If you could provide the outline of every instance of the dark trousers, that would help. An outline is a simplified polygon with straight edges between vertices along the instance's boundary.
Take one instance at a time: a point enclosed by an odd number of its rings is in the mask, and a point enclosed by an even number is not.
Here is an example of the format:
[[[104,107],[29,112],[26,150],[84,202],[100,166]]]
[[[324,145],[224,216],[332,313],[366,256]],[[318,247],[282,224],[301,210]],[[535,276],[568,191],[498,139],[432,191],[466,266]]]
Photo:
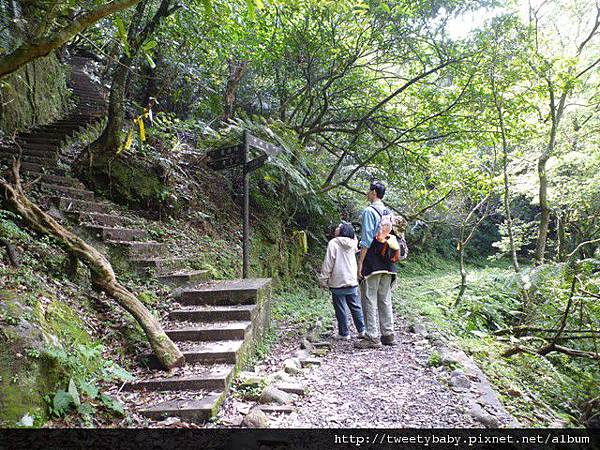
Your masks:
[[[349,309],[355,326],[358,333],[362,333],[365,329],[364,319],[359,297],[358,289],[354,289],[352,293],[347,294],[337,293],[332,288],[332,298],[338,325],[338,331],[341,336],[347,336],[350,332],[348,326],[348,309]]]

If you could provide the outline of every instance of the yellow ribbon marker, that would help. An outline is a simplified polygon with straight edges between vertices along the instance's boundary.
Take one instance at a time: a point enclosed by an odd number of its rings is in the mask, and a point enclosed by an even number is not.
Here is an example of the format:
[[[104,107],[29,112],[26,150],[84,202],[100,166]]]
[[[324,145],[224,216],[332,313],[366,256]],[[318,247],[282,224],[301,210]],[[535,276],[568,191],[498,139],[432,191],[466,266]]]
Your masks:
[[[145,132],[145,128],[143,118],[143,116],[141,116],[137,118],[137,119],[139,130],[140,141],[143,143],[146,139]]]
[[[129,150],[132,144],[133,138],[133,129],[131,128],[128,133],[127,139],[126,139],[125,143],[121,145],[117,152],[117,156],[118,155],[124,150]]]

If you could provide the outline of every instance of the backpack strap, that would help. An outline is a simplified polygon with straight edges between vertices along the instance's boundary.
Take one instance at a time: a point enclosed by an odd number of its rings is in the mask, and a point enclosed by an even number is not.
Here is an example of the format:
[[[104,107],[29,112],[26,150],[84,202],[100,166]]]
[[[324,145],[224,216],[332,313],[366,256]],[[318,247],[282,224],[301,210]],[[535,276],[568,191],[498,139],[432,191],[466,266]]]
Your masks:
[[[379,211],[379,209],[372,205],[369,205],[370,209],[371,208],[375,211],[376,211],[380,218],[380,220],[383,216],[383,212],[381,211]]]

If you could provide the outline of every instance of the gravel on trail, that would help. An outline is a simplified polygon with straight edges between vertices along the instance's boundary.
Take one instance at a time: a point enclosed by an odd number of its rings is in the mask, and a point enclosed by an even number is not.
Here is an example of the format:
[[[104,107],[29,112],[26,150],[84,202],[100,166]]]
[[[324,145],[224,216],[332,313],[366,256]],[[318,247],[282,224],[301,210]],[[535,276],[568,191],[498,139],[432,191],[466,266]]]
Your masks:
[[[322,359],[322,365],[303,370],[293,377],[294,381],[306,385],[307,393],[303,396],[296,396],[293,404],[295,411],[290,414],[269,414],[271,428],[403,428],[407,427],[430,428],[446,428],[481,427],[470,415],[467,403],[462,395],[447,384],[448,375],[445,369],[428,366],[428,360],[433,347],[421,335],[409,333],[403,324],[397,323],[397,346],[378,349],[357,350],[353,348],[353,341],[331,341],[331,350]],[[279,341],[272,350],[271,357],[256,369],[270,373],[280,369],[282,360],[293,355],[300,342],[296,335],[295,346],[288,340]],[[235,426],[240,423],[239,408],[244,404],[230,398],[224,404],[219,418],[221,423]]]
[[[480,426],[472,419],[462,396],[440,381],[441,370],[427,366],[430,350],[427,344],[419,341],[420,337],[397,330],[396,337],[399,345],[392,347],[385,346],[381,349],[355,350],[352,341],[336,342],[329,353],[323,359],[323,364],[301,374],[297,379],[307,385],[309,393],[296,401],[297,413],[284,418],[278,425],[282,427],[370,427],[392,428],[415,427],[423,428],[438,427],[475,427]]]

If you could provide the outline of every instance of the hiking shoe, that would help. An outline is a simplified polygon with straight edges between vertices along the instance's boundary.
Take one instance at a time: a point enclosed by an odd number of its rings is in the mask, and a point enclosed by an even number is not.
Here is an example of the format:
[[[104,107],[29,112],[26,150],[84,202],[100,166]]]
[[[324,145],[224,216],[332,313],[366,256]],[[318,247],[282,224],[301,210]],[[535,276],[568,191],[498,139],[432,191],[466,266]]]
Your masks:
[[[335,334],[333,337],[334,340],[350,340],[351,338],[351,336],[349,335],[345,335]]]
[[[365,339],[366,335],[366,332],[364,331],[357,334],[357,339]]]
[[[382,344],[378,341],[373,340],[370,338],[366,337],[363,339],[355,341],[354,346],[355,348],[360,349],[374,349],[381,348]]]
[[[381,342],[383,345],[392,346],[396,346],[397,344],[394,333],[390,335],[382,335],[381,338]]]

